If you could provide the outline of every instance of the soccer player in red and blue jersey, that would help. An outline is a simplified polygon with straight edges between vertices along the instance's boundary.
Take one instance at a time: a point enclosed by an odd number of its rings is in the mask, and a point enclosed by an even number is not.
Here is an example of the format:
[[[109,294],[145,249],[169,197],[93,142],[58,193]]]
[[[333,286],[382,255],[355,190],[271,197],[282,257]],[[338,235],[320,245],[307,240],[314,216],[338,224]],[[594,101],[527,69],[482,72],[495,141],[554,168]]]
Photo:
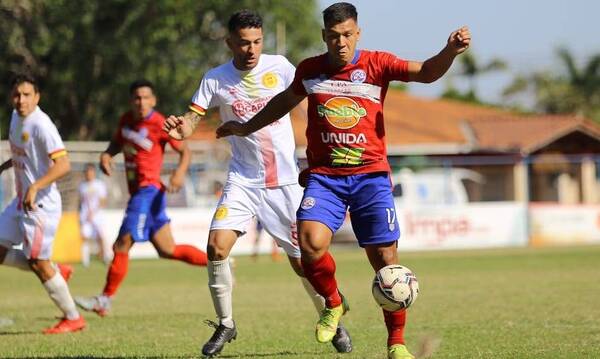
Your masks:
[[[360,35],[355,7],[348,3],[335,3],[323,11],[324,27],[322,37],[327,46],[327,53],[303,60],[298,66],[292,85],[272,99],[262,111],[247,123],[227,122],[217,129],[217,137],[233,135],[245,136],[267,125],[289,111],[303,99],[308,96],[307,153],[308,167],[300,176],[300,181],[305,187],[303,200],[297,214],[302,263],[305,275],[319,294],[326,298],[326,306],[316,327],[316,337],[319,342],[331,341],[339,320],[348,308],[344,298],[340,295],[335,277],[335,262],[328,250],[333,235],[343,222],[346,212],[350,212],[352,225],[360,246],[364,248],[375,272],[385,266],[398,263],[397,244],[400,233],[395,211],[386,152],[383,105],[389,82],[394,80],[430,83],[441,77],[450,67],[455,57],[466,50],[470,44],[471,36],[467,26],[451,33],[446,45],[438,54],[423,62],[407,61],[385,52],[357,50],[356,45]],[[405,345],[403,335],[406,319],[405,309],[394,312],[383,311],[388,333],[388,358],[413,358]]]
[[[108,272],[105,286],[101,295],[93,297],[75,297],[76,303],[85,310],[92,311],[102,316],[108,313],[112,299],[128,271],[129,251],[134,243],[151,241],[160,257],[178,260],[194,265],[207,266],[207,254],[193,246],[175,244],[169,224],[170,220],[166,214],[166,191],[177,192],[183,184],[191,156],[190,151],[185,142],[172,139],[162,130],[165,119],[163,115],[154,109],[156,102],[153,84],[146,80],[140,80],[131,84],[130,89],[131,110],[121,117],[116,131],[106,151],[101,154],[100,167],[105,174],[110,176],[112,172],[112,158],[120,152],[124,153],[126,174],[130,195],[124,219],[117,238],[113,246],[114,256]],[[179,154],[180,159],[177,167],[171,176],[168,187],[161,182],[160,175],[165,147],[167,143]]]

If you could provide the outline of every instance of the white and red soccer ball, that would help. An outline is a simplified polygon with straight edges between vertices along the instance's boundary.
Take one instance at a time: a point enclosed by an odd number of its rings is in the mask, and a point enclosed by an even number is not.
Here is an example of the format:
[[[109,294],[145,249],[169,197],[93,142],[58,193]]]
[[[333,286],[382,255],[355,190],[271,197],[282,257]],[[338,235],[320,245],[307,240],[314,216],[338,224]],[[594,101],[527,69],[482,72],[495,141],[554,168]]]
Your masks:
[[[377,272],[373,281],[372,288],[373,297],[382,309],[392,312],[410,307],[417,297],[419,292],[419,286],[416,277],[409,268],[399,265],[389,265],[382,268]]]

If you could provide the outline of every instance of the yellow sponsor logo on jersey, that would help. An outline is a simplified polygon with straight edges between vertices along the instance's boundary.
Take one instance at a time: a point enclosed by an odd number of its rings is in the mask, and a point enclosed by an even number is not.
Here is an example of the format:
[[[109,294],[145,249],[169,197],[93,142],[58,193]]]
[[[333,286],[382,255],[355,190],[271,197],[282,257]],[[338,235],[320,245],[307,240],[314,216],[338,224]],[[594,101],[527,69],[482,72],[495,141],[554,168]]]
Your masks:
[[[276,87],[278,83],[278,79],[275,73],[271,72],[269,72],[262,76],[262,83],[265,87],[270,89]]]
[[[21,141],[24,143],[28,141],[30,137],[29,133],[27,132],[23,132],[21,136]]]
[[[325,117],[330,124],[336,128],[341,129],[348,129],[357,125],[362,117],[366,116],[367,112],[365,108],[361,107],[352,99],[345,97],[334,97],[328,100],[327,100],[325,104],[319,104],[317,107],[317,112],[320,117]]]
[[[228,213],[228,211],[227,207],[223,206],[219,206],[221,207],[218,207],[215,213],[214,218],[217,220],[221,220],[227,217]]]

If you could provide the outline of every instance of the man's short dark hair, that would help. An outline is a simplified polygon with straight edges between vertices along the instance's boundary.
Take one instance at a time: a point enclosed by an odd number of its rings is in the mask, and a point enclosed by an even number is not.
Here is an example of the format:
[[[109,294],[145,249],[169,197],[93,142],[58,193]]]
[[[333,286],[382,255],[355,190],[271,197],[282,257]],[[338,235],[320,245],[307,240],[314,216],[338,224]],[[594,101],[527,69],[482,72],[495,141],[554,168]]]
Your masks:
[[[244,9],[232,14],[228,22],[228,29],[230,33],[233,33],[240,29],[255,28],[262,29],[263,23],[262,17],[257,13],[250,10]]]
[[[28,73],[19,73],[14,76],[11,81],[11,89],[13,89],[18,86],[24,83],[29,83],[33,86],[36,93],[39,93],[39,85],[37,79],[32,74]]]
[[[134,94],[136,90],[142,87],[147,87],[151,89],[153,94],[154,92],[154,87],[153,83],[148,80],[144,79],[139,79],[131,83],[129,89],[130,95]]]
[[[322,12],[324,25],[327,27],[333,26],[339,23],[341,23],[349,19],[357,20],[358,15],[355,6],[349,3],[343,2],[338,2],[328,7]]]
[[[96,165],[93,163],[89,162],[85,164],[84,169],[86,171],[91,169],[95,171],[96,169]]]

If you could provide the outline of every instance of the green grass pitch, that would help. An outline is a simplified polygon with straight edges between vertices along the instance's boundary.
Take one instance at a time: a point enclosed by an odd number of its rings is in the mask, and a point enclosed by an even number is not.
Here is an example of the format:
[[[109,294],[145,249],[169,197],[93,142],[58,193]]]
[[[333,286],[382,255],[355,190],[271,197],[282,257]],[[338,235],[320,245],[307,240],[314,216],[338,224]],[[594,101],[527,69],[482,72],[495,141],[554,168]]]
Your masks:
[[[406,337],[409,348],[415,352],[423,341],[440,342],[432,358],[600,358],[600,246],[586,247],[407,253],[400,253],[400,262],[413,270],[420,281],[420,296],[409,311]],[[0,358],[83,358],[184,358],[199,357],[199,349],[213,330],[201,322],[214,318],[205,269],[165,260],[131,261],[129,274],[119,292],[110,317],[102,318],[86,313],[88,328],[82,332],[68,335],[44,336],[39,331],[53,323],[59,313],[32,274],[0,266],[0,317],[13,319],[14,325],[0,327]],[[373,275],[363,252],[358,248],[336,247],[332,251],[337,263],[339,285],[349,300],[351,310],[343,319],[353,337],[354,349],[352,354],[338,355],[330,344],[318,344],[314,338],[314,325],[318,316],[286,262],[273,263],[266,255],[254,263],[249,257],[238,257],[235,271],[234,312],[239,331],[238,339],[225,347],[221,358],[386,358],[386,333],[381,313],[371,297],[370,286]],[[75,295],[97,294],[103,284],[106,268],[97,262],[89,270],[78,266],[69,286]]]

